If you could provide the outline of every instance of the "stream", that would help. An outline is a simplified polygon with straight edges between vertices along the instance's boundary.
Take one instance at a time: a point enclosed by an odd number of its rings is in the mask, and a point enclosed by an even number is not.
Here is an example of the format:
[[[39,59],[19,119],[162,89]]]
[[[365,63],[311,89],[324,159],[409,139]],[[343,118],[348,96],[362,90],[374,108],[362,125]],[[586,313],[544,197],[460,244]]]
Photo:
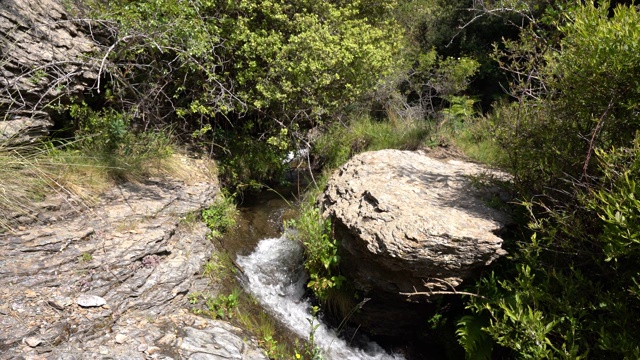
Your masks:
[[[275,192],[266,192],[245,201],[240,209],[239,225],[233,235],[234,239],[225,241],[225,249],[236,256],[236,261],[245,274],[239,279],[243,287],[257,299],[265,311],[295,336],[306,339],[313,333],[315,346],[321,350],[325,359],[329,360],[388,359],[405,359],[400,355],[387,353],[382,347],[361,335],[354,339],[345,340],[338,336],[337,332],[311,315],[312,303],[305,295],[307,277],[303,265],[303,246],[297,242],[287,239],[282,233],[283,218],[292,217],[288,213],[292,196],[286,196],[287,200]],[[286,194],[291,189],[285,189],[280,192]]]

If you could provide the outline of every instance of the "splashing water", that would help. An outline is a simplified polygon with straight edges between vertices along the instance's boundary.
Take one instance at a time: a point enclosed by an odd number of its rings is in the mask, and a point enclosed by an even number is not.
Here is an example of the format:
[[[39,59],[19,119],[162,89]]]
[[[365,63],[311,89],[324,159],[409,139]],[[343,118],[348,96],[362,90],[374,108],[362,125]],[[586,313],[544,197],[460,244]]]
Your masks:
[[[304,297],[305,286],[307,278],[303,266],[303,249],[300,243],[288,239],[284,237],[267,239],[259,242],[254,252],[247,256],[238,256],[237,262],[243,268],[246,278],[246,286],[253,295],[257,297],[264,307],[269,311],[280,321],[299,336],[303,338],[308,337],[312,330],[312,326],[317,326],[314,333],[315,345],[321,349],[326,359],[331,360],[379,360],[392,359],[399,360],[404,358],[398,355],[389,355],[377,343],[369,342],[364,349],[350,347],[345,340],[339,338],[335,331],[314,319],[310,313],[311,304]]]

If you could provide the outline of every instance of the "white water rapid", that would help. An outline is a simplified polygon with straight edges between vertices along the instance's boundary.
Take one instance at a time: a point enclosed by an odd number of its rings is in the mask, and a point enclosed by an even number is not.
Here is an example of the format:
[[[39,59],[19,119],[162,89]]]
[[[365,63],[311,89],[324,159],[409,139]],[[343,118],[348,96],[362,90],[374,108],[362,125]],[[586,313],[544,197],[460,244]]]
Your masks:
[[[302,264],[303,250],[300,244],[284,237],[267,239],[259,242],[254,252],[247,256],[238,256],[237,263],[243,268],[246,278],[246,285],[251,293],[259,299],[263,306],[290,329],[303,338],[307,338],[311,332],[312,315],[310,313],[311,304],[304,297],[304,292],[306,277]],[[401,356],[387,354],[377,343],[369,342],[366,349],[355,348],[350,346],[336,335],[335,331],[320,323],[315,332],[315,345],[320,347],[326,360],[366,360],[405,359]],[[313,325],[317,325],[316,319]]]

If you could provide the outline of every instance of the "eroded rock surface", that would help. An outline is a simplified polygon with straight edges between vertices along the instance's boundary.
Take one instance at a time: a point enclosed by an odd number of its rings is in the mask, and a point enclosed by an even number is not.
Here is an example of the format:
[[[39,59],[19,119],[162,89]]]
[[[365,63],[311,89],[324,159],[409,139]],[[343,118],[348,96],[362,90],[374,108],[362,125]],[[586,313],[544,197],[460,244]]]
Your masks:
[[[0,5],[0,68],[2,72],[0,79],[0,141],[7,140],[18,142],[31,141],[46,133],[53,124],[51,114],[54,110],[49,106],[68,102],[71,97],[82,98],[83,93],[96,82],[98,74],[99,63],[88,56],[98,47],[84,25],[70,17],[61,1],[57,0],[3,0]]]
[[[73,214],[64,210],[66,203],[48,204],[41,220],[50,224],[34,224],[14,234],[0,235],[0,283],[4,285],[0,295],[0,359],[26,358],[37,359],[88,359],[105,358],[128,359],[157,358],[240,359],[265,359],[261,351],[236,328],[226,323],[198,317],[188,312],[187,293],[195,291],[206,291],[207,281],[197,276],[213,251],[213,245],[205,236],[208,230],[202,223],[185,224],[182,219],[186,214],[200,210],[212,202],[217,193],[217,186],[207,182],[186,183],[181,181],[156,179],[139,184],[128,183],[117,187],[105,195],[97,206]]]
[[[475,185],[484,176],[505,176],[472,163],[456,160],[443,161],[432,159],[418,152],[389,150],[359,154],[343,166],[332,176],[321,199],[325,216],[330,216],[336,224],[345,228],[350,235],[341,240],[347,255],[358,261],[345,261],[350,276],[364,289],[378,288],[391,292],[409,292],[415,288],[421,288],[424,281],[434,289],[457,287],[462,281],[503,254],[501,237],[495,235],[508,223],[508,216],[487,205],[496,191]]]
[[[335,234],[341,241],[341,270],[370,300],[355,318],[372,332],[384,335],[401,335],[427,311],[425,305],[415,306],[407,303],[407,298],[397,294],[418,291],[452,291],[466,279],[475,276],[480,269],[505,253],[501,248],[502,240],[497,234],[509,221],[509,216],[487,205],[499,194],[495,187],[478,186],[483,178],[498,177],[507,179],[506,174],[491,171],[476,164],[457,160],[436,160],[419,152],[385,150],[358,154],[334,173],[319,200],[324,210],[324,216],[332,218]]]

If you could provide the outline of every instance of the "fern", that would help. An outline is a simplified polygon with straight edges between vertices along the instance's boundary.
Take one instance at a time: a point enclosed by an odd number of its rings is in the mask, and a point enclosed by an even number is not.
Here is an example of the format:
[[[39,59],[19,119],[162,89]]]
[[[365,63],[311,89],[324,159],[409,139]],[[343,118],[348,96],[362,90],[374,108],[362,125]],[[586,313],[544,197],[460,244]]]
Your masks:
[[[491,339],[487,333],[482,330],[483,321],[480,317],[469,315],[464,316],[458,321],[456,333],[458,337],[458,341],[464,349],[466,353],[466,358],[470,360],[486,360],[491,359],[492,347],[493,344]]]

